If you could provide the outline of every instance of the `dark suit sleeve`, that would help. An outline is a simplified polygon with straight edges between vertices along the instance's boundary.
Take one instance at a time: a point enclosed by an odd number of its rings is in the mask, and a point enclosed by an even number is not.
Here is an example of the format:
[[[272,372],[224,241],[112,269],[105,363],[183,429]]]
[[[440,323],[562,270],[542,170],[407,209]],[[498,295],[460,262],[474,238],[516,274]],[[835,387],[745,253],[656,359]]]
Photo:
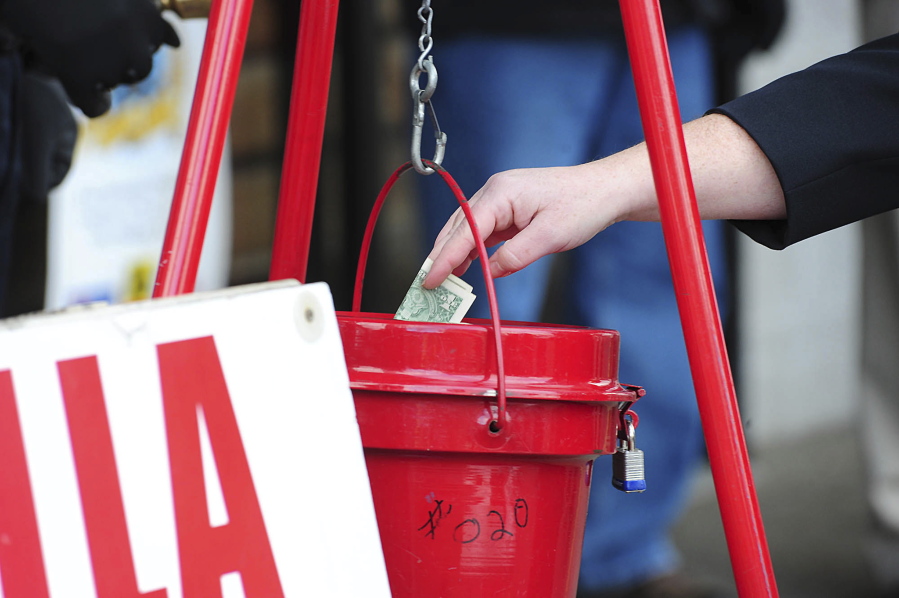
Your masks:
[[[760,243],[777,250],[804,239],[873,215],[899,207],[899,37],[897,33],[788,76],[711,111],[726,115],[745,129],[754,139],[772,163],[785,194],[788,218],[782,221],[735,221],[738,228]]]

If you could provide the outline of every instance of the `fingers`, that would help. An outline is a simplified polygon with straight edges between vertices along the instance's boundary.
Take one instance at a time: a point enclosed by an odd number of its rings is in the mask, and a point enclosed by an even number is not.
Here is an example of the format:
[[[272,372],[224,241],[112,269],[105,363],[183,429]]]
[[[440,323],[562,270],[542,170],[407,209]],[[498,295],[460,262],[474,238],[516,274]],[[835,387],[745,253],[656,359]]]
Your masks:
[[[72,104],[81,110],[87,117],[92,118],[100,116],[108,111],[111,106],[111,93],[101,85],[87,85],[61,76],[60,79]]]
[[[479,255],[471,227],[461,207],[448,221],[440,233],[429,256],[434,262],[423,284],[427,288],[434,288],[442,282],[448,274],[462,275]],[[491,247],[514,237],[520,233],[512,218],[513,211],[511,205],[498,201],[477,201],[484,196],[480,190],[469,203],[474,221],[485,247]],[[520,252],[513,243],[512,252],[506,251],[500,253],[501,265],[494,277],[503,276],[516,271],[539,256],[532,257],[529,251]],[[519,266],[518,254],[522,254],[524,258]],[[496,259],[495,255],[490,261],[492,265]],[[531,235],[525,235],[525,241]]]
[[[489,260],[490,273],[493,278],[500,278],[516,272],[523,269],[545,255],[558,251],[558,247],[553,242],[553,236],[542,223],[541,219],[535,219],[531,224],[513,236],[497,249]]]
[[[424,288],[434,288],[442,282],[450,272],[460,276],[466,271],[472,261],[478,257],[477,247],[470,226],[462,208],[459,207],[438,235],[434,248],[429,256],[434,262],[429,273],[423,282]],[[496,185],[489,182],[473,195],[468,204],[480,236],[486,247],[490,247],[509,238],[518,232],[513,223],[512,217],[514,210],[504,199],[507,195],[496,190]]]
[[[172,25],[166,20],[161,18],[163,25],[163,31],[162,42],[170,47],[177,48],[181,45],[180,39]]]
[[[131,46],[131,62],[122,83],[133,83],[141,81],[149,75],[153,66],[153,56],[163,44],[176,48],[180,47],[180,39],[171,23],[155,12],[151,18],[155,20],[146,31],[148,42],[145,50],[138,43]]]
[[[585,165],[578,167],[519,169],[496,174],[475,194],[469,204],[480,235],[487,247],[505,242],[489,260],[489,269],[493,277],[502,277],[522,269],[545,255],[571,249],[585,242],[616,219],[616,215],[621,213],[616,200],[597,200],[599,189],[606,189],[598,181],[606,181],[597,166]],[[430,255],[433,264],[423,286],[433,288],[451,272],[461,274],[476,255],[474,239],[461,210],[457,210],[442,230]],[[615,197],[618,192],[612,189],[606,196]]]
[[[167,45],[174,48],[180,47],[180,39],[176,31],[169,21],[162,17],[160,13],[159,3],[153,0],[146,0],[142,3],[135,3],[132,8],[141,17],[135,21],[146,23],[146,34],[150,42],[150,54],[152,54],[163,44]]]
[[[437,249],[443,246],[450,234],[452,234],[461,221],[465,221],[465,217],[461,208],[458,208],[451,216],[438,234],[435,240],[434,247],[429,257],[433,259],[436,255]]]
[[[125,70],[121,78],[121,82],[127,84],[132,84],[144,80],[150,73],[153,66],[153,60],[152,55],[146,54],[135,56],[131,63]]]
[[[446,226],[430,255],[433,263],[430,270],[423,283],[424,288],[436,288],[451,272],[461,276],[477,254],[475,241],[468,223],[463,214],[461,220],[454,216]],[[484,223],[478,223],[479,232],[486,230],[492,230],[492,226],[488,229]],[[479,216],[475,215],[476,223]]]
[[[121,83],[130,84],[139,82],[149,76],[153,67],[153,56],[163,44],[176,48],[180,46],[180,40],[174,27],[165,19],[157,15],[153,15],[157,20],[157,26],[147,33],[151,38],[146,51],[139,50],[139,46],[135,46],[131,54],[131,60],[121,79]]]
[[[479,231],[488,248],[501,241],[505,241],[489,259],[489,270],[493,278],[500,278],[521,270],[543,256],[558,250],[551,233],[539,220],[535,220],[527,227],[521,230],[514,228],[498,231],[488,229],[478,223]],[[433,288],[440,284],[450,272],[459,276],[466,271],[473,260],[479,257],[477,247],[464,214],[462,222],[451,220],[447,225],[442,239],[438,240],[429,256],[433,262],[431,269],[423,284],[427,288]],[[484,222],[491,222],[485,217]]]
[[[177,34],[170,23],[155,13],[156,24],[142,31],[127,28],[97,39],[92,47],[93,54],[87,53],[67,58],[57,70],[71,102],[87,116],[93,118],[106,113],[111,105],[110,89],[121,84],[135,84],[148,77],[153,67],[153,54],[163,43],[176,48],[181,44]],[[91,56],[105,56],[105,59],[91,59]],[[144,42],[134,41],[143,36]]]

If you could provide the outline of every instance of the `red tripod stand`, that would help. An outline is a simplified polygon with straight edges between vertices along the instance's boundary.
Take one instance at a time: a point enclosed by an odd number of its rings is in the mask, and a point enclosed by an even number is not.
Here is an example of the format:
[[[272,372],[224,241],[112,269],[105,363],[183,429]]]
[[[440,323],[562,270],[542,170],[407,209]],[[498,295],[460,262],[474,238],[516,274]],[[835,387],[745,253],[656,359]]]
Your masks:
[[[738,591],[743,598],[778,596],[753,481],[691,181],[658,0],[620,0],[621,7],[646,139],[648,144],[672,274],[723,523]],[[200,72],[170,219],[153,296],[160,297],[193,291],[217,169],[221,156],[253,0],[214,0]],[[296,61],[270,279],[294,278],[305,282],[337,17],[338,0],[308,0],[302,3]]]

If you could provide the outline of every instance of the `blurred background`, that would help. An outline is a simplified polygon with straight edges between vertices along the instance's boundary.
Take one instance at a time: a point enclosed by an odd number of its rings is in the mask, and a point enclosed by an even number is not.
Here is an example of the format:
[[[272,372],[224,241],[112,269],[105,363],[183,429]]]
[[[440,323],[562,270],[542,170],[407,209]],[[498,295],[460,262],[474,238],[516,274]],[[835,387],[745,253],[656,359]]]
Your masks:
[[[736,311],[727,328],[738,390],[782,596],[865,596],[868,585],[858,543],[866,518],[856,424],[859,372],[861,257],[859,229],[854,225],[814,238],[778,254],[733,235]],[[338,309],[349,309],[355,265],[365,223],[380,186],[397,166],[408,160],[411,108],[407,79],[417,47],[417,3],[394,0],[346,0],[341,7],[308,280],[329,283]],[[231,125],[230,144],[219,185],[219,211],[203,261],[214,261],[203,288],[260,282],[268,277],[299,9],[298,0],[256,0]],[[63,239],[81,226],[99,230],[117,226],[112,208],[99,206],[100,220],[85,225],[83,215],[67,216],[66,203],[91,191],[110,171],[102,152],[91,154],[90,143],[104,144],[112,116],[82,124],[83,136],[71,175],[47,205],[28,206],[22,213],[9,315],[99,298],[114,301],[146,297],[162,241],[163,215],[149,234],[151,247],[122,267],[86,255],[67,265],[65,257],[98,235]],[[895,13],[894,2],[854,0],[789,0],[786,26],[771,50],[751,56],[739,76],[740,91],[750,91],[777,77],[857,46],[891,21],[878,17],[866,25],[869,15]],[[382,216],[370,261],[364,308],[393,313],[424,257],[413,186],[406,180],[397,186]],[[697,483],[693,507],[678,532],[690,569],[704,575],[729,579],[729,565],[708,476]],[[171,144],[156,148],[172,165],[152,171],[152,201],[164,214],[171,197],[180,149],[178,138],[185,116],[172,117]],[[132,195],[129,189],[146,190],[147,160],[138,158],[116,170],[116,198]],[[187,91],[177,102],[187,109],[193,63],[187,62],[175,70]],[[75,267],[85,267],[99,282],[62,281]],[[440,0],[434,0],[434,56],[440,57]],[[197,32],[182,33],[197,50],[202,43],[202,27]],[[118,208],[123,218],[137,210],[133,202]],[[130,148],[137,141],[125,133],[119,141]],[[102,168],[82,166],[90,158],[105,164]],[[439,112],[439,86],[434,99]],[[452,152],[452,130],[447,151]]]

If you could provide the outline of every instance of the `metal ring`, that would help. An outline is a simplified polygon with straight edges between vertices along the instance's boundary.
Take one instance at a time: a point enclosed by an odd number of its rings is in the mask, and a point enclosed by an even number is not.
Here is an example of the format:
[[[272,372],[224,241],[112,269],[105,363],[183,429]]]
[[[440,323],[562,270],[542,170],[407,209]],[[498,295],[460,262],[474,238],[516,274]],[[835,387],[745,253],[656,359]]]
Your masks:
[[[436,89],[438,77],[436,68],[433,63],[433,59],[430,57],[423,62],[424,69],[417,62],[410,74],[410,89],[414,101],[424,103],[430,100]],[[422,73],[427,74],[427,82],[424,89],[420,88],[419,79]]]

